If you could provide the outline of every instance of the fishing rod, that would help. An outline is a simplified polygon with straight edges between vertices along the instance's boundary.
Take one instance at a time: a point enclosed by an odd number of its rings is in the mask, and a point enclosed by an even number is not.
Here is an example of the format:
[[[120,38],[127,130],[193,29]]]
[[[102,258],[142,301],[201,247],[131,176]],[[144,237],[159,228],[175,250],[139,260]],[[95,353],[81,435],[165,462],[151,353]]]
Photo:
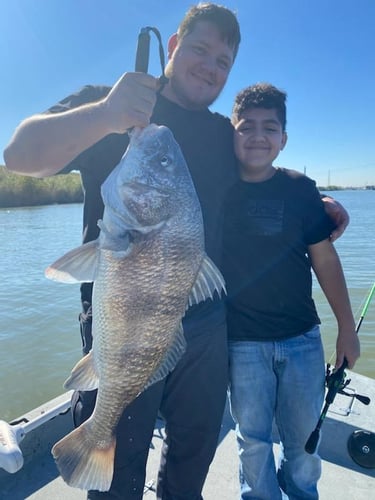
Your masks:
[[[159,85],[158,92],[161,92],[168,80],[168,79],[165,75],[165,59],[162,41],[160,33],[156,27],[148,26],[141,28],[138,36],[135,63],[135,72],[147,73],[148,71],[150,50],[150,40],[151,42],[150,32],[154,33],[158,40],[159,44],[159,56],[162,74],[158,79]],[[134,129],[135,128],[131,127],[128,131],[130,137]]]
[[[320,430],[329,408],[338,393],[348,396],[352,396],[343,390],[350,384],[350,379],[345,381],[346,374],[345,371],[348,365],[347,359],[345,357],[342,365],[336,370],[330,370],[330,364],[327,365],[326,381],[327,389],[327,393],[325,399],[325,403],[315,429],[311,434],[305,445],[305,451],[310,454],[315,453],[320,439]],[[367,311],[372,298],[375,292],[375,283],[374,283],[365,302],[361,315],[356,327],[357,335]],[[354,397],[367,406],[370,402],[370,399],[366,396],[360,395],[355,395]]]

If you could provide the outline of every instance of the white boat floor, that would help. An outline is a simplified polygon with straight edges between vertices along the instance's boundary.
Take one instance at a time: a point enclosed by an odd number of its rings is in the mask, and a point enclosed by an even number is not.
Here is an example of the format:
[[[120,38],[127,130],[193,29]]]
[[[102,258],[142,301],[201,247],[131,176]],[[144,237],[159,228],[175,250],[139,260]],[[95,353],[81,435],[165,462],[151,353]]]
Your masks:
[[[375,468],[364,468],[353,461],[347,450],[347,441],[354,431],[361,429],[375,433],[375,380],[348,371],[348,375],[352,380],[351,386],[355,389],[357,394],[364,394],[370,397],[372,402],[367,407],[354,399],[338,395],[322,426],[322,440],[319,448],[322,459],[322,477],[319,483],[320,500],[368,500],[375,497]],[[49,450],[54,442],[69,431],[71,427],[70,414],[57,417],[49,423],[51,428],[46,428],[37,439],[28,433],[21,445],[25,459],[25,465],[20,471],[11,475],[0,469],[0,500],[82,500],[86,498],[85,492],[66,485],[58,474]],[[223,420],[222,430],[216,454],[203,491],[204,500],[236,500],[239,496],[237,450],[233,423],[227,410]],[[156,425],[147,468],[146,486],[144,496],[144,500],[155,500],[155,489],[162,439],[164,430],[162,421],[158,421]],[[279,446],[275,435],[274,453],[279,454]],[[43,452],[36,451],[41,445],[42,439],[45,446]],[[55,429],[57,420],[59,427],[58,436]],[[27,459],[34,455],[33,460]]]

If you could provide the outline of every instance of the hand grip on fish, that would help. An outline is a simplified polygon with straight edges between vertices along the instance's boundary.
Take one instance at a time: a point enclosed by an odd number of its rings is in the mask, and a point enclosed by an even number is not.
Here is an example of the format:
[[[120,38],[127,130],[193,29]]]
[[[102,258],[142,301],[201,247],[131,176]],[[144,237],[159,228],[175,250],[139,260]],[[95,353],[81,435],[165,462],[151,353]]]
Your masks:
[[[52,452],[62,477],[69,485],[87,490],[108,491],[112,480],[117,424],[126,406],[148,387],[172,371],[185,351],[186,342],[183,334],[182,319],[188,307],[222,292],[225,288],[223,277],[205,252],[203,220],[200,205],[190,173],[179,146],[168,127],[152,124],[143,129],[135,129],[128,148],[120,162],[103,184],[101,191],[104,204],[103,220],[98,223],[101,230],[98,239],[70,252],[46,269],[46,277],[60,281],[71,282],[94,281],[92,305],[93,313],[93,348],[74,368],[65,386],[71,389],[90,390],[97,387],[98,393],[94,412],[90,418],[53,447]]]

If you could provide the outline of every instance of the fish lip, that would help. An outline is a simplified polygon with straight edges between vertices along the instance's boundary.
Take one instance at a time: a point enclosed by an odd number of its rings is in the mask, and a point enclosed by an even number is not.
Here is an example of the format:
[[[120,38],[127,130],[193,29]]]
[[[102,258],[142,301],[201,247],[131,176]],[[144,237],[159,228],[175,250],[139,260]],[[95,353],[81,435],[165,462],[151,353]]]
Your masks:
[[[172,189],[162,188],[160,186],[156,186],[151,183],[145,183],[137,181],[133,181],[125,184],[123,188],[123,193],[128,191],[134,194],[141,194],[150,193],[150,187],[152,191],[155,192],[164,197],[170,196]]]
[[[144,128],[138,127],[133,127],[133,128],[128,130],[129,142],[132,143],[136,142],[138,140],[139,136],[141,136],[144,130]]]
[[[154,123],[150,123],[147,127],[134,127],[128,130],[129,140],[130,138],[130,143],[134,143],[138,141],[140,137],[144,137],[143,138],[151,136],[156,133],[157,134],[169,129],[167,127],[162,125],[158,125]]]

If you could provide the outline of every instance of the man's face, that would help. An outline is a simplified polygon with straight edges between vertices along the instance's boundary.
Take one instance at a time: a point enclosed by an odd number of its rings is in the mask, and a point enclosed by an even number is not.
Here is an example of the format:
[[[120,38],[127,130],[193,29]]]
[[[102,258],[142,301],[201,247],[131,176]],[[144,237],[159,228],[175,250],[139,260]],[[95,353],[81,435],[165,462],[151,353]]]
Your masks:
[[[195,26],[194,30],[177,42],[166,69],[166,75],[169,79],[169,84],[165,87],[163,94],[170,99],[185,108],[194,110],[207,108],[218,97],[225,84],[233,63],[234,55],[233,50],[222,40],[217,27],[212,23],[204,21],[198,21]]]
[[[268,175],[272,167],[273,162],[285,145],[287,140],[287,135],[283,130],[275,109],[253,108],[255,109],[248,109],[242,113],[238,122],[234,124],[235,129],[234,140],[235,153],[240,163],[241,177],[250,180],[256,179],[261,180]]]

